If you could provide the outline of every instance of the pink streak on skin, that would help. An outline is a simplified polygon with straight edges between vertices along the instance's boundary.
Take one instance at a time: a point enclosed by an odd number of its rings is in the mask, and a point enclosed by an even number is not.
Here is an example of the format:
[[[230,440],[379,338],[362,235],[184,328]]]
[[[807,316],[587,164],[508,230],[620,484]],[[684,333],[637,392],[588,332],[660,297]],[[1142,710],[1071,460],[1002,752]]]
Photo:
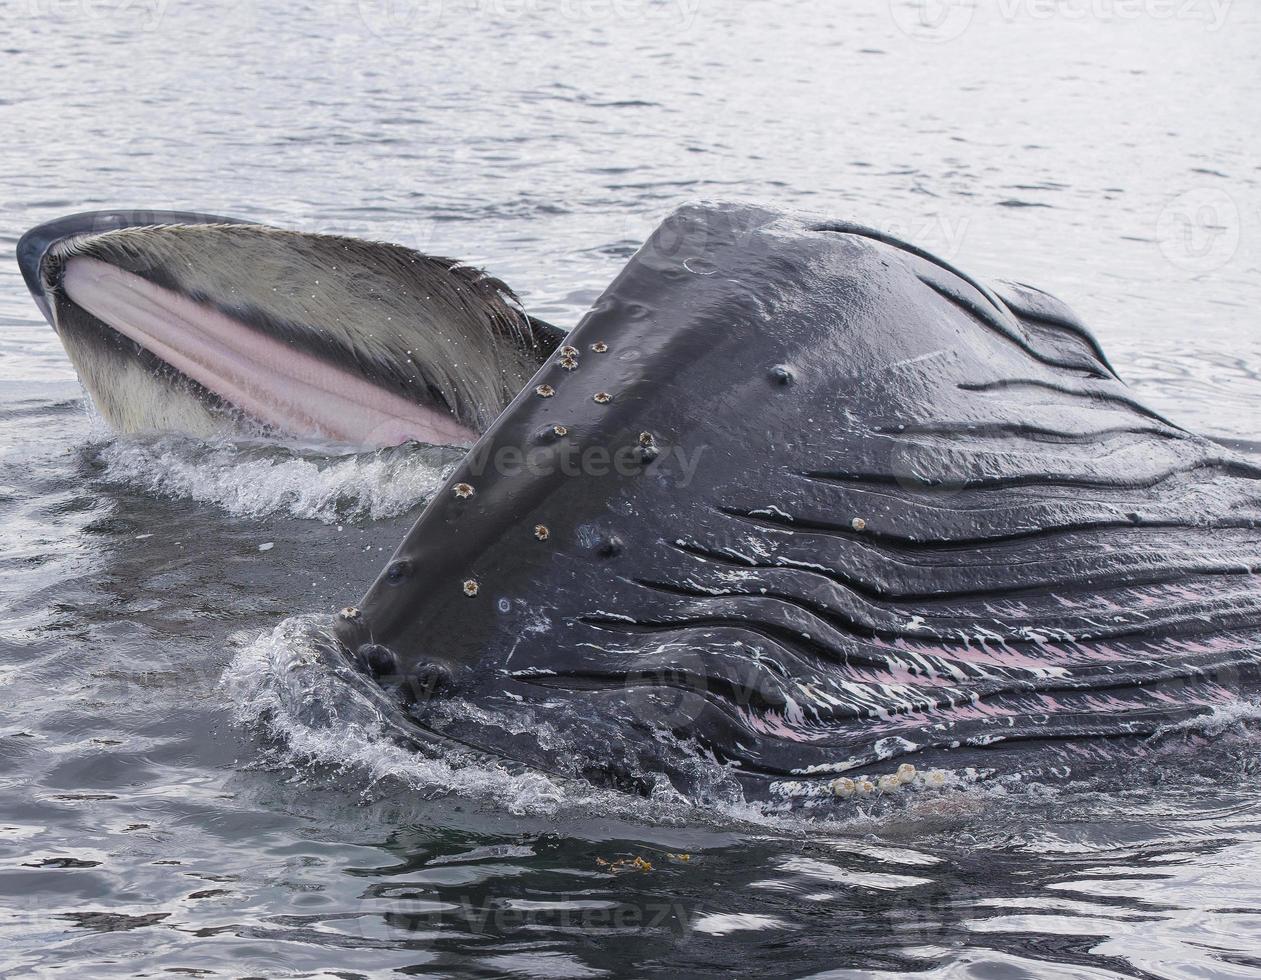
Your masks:
[[[782,715],[772,712],[765,715],[760,715],[748,709],[742,708],[737,710],[750,730],[760,734],[773,736],[793,742],[810,742],[828,738],[828,731],[807,732],[791,727]]]
[[[473,444],[478,436],[446,413],[424,407],[375,386],[360,377],[248,327],[219,312],[95,259],[79,256],[67,262],[62,279],[66,293],[76,304],[220,397],[264,423],[296,436],[318,436],[365,448],[380,448],[414,440],[434,444]]]

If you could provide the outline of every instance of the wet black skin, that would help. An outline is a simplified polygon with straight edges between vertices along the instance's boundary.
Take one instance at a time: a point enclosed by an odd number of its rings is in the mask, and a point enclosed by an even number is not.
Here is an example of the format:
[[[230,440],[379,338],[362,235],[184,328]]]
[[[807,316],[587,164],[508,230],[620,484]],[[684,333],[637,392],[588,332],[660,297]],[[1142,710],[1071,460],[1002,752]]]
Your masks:
[[[1114,374],[1090,333],[1061,302],[1026,286],[986,287],[933,256],[859,226],[736,204],[684,207],[662,225],[438,493],[363,599],[336,620],[347,656],[402,700],[417,728],[527,764],[643,792],[664,777],[691,794],[782,792],[785,779],[818,789],[841,772],[893,770],[904,755],[923,765],[1027,764],[1032,744],[1053,762],[1082,761],[1252,690],[1261,637],[1261,470],[1147,409]]]

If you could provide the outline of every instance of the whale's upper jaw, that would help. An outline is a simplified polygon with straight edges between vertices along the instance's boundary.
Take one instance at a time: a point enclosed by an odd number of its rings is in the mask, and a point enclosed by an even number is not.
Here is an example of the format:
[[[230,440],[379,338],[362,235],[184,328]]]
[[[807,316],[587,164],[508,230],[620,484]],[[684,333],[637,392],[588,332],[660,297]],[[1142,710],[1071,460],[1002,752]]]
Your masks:
[[[50,249],[55,245],[73,239],[131,227],[144,227],[162,224],[241,223],[238,219],[200,214],[196,212],[120,210],[81,212],[52,220],[31,228],[20,237],[16,247],[16,258],[29,292],[38,299],[43,296],[45,286],[42,265]]]
[[[557,336],[525,314],[507,287],[476,269],[395,246],[288,232],[214,215],[182,212],[88,212],[44,224],[21,237],[18,264],[38,306],[56,329],[91,398],[106,419],[121,431],[174,430],[203,436],[246,428],[370,449],[410,441],[470,445],[557,345]]]
[[[239,219],[195,212],[136,209],[82,212],[52,220],[30,229],[20,237],[16,249],[16,259],[28,289],[47,320],[52,323],[52,315],[45,292],[47,285],[44,276],[44,262],[52,249],[71,240],[123,229],[158,225],[235,224],[249,224]]]

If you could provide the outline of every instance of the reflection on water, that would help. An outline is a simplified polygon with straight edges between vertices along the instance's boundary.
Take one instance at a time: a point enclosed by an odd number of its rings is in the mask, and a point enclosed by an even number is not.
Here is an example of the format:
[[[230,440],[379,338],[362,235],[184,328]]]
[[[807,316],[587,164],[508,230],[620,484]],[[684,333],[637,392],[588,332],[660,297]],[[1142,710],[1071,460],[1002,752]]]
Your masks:
[[[16,238],[29,225],[76,209],[135,206],[189,208],[393,241],[486,264],[550,321],[572,324],[663,214],[689,197],[749,198],[855,218],[914,240],[984,275],[1031,281],[1063,296],[1093,325],[1121,373],[1158,408],[1189,427],[1243,443],[1258,440],[1259,172],[1255,154],[1261,10],[1239,2],[1100,3],[639,0],[436,0],[311,3],[73,2],[10,4],[0,47],[0,201],[0,567],[0,975],[138,976],[658,975],[1253,976],[1260,972],[1258,755],[1242,704],[1211,739],[1185,732],[1152,765],[1102,774],[1090,785],[1030,786],[1015,778],[908,798],[891,813],[850,805],[825,824],[666,804],[644,809],[482,763],[423,767],[292,646],[265,647],[277,628],[360,595],[451,461],[439,451],[340,456],[321,449],[110,438],[86,412],[64,354],[31,305],[11,257]],[[325,719],[302,740],[290,719]]]

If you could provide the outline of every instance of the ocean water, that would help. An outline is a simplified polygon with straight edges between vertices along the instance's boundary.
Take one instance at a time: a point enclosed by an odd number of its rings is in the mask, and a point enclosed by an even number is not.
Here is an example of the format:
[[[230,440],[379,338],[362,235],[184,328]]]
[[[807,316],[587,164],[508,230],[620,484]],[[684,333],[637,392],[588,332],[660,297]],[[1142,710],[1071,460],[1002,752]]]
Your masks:
[[[750,807],[634,802],[527,773],[415,757],[394,747],[378,714],[312,651],[317,618],[359,596],[456,458],[423,446],[352,456],[277,445],[113,436],[90,411],[61,348],[27,296],[11,253],[29,226],[75,210],[122,207],[191,209],[390,241],[479,262],[514,286],[538,316],[573,324],[655,224],[679,202],[699,198],[751,199],[856,219],[914,240],[982,276],[1017,278],[1059,293],[1091,324],[1120,372],[1146,400],[1184,424],[1252,452],[1261,440],[1261,108],[1261,8],[1244,0],[356,0],[320,4],[183,0],[12,0],[0,9],[0,977],[646,976],[1261,977],[1261,745],[1252,732],[1261,708],[1243,700],[1145,758],[1068,785],[1036,785],[1015,772],[881,805],[851,803],[824,821],[769,815]]]

